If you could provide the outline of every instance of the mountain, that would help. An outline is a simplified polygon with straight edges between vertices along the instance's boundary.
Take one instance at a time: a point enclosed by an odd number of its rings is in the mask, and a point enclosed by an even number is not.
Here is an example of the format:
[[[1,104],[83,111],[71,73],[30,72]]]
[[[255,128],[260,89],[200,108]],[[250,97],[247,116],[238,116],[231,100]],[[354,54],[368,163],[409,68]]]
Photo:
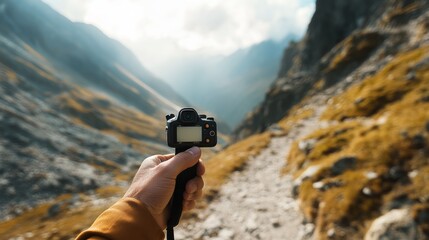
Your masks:
[[[146,70],[132,53],[120,43],[106,36],[94,26],[72,22],[57,13],[41,1],[35,0],[0,0],[0,180],[0,218],[4,219],[19,214],[22,210],[66,193],[78,193],[96,189],[103,186],[120,184],[120,176],[128,176],[131,167],[140,163],[148,154],[171,152],[166,146],[164,132],[166,113],[177,112],[180,106],[190,106],[172,88]]]
[[[356,37],[368,39],[369,44],[365,45],[368,54],[363,55],[351,60],[346,66],[339,68],[342,72],[331,71],[325,72],[328,54],[334,47],[354,32],[374,26],[383,12],[382,6],[386,5],[386,1],[375,1],[365,0],[363,1],[334,1],[331,6],[328,5],[322,1],[316,1],[316,11],[312,18],[305,36],[300,42],[291,45],[285,49],[280,69],[276,80],[273,85],[268,91],[263,102],[256,108],[236,130],[236,134],[241,138],[255,132],[260,132],[278,121],[286,115],[287,111],[304,97],[316,81],[325,78],[326,86],[332,85],[354,70],[364,61],[368,58],[371,51],[377,49],[383,43],[384,35],[376,31],[360,36],[356,32]]]
[[[429,175],[429,2],[425,0],[393,0],[367,1],[317,0],[315,13],[302,40],[289,46],[284,52],[281,67],[277,78],[268,91],[264,100],[235,131],[236,137],[248,140],[247,136],[264,131],[275,137],[293,139],[293,143],[280,147],[274,151],[287,151],[283,172],[294,180],[290,183],[285,179],[285,184],[292,184],[292,192],[298,203],[303,216],[303,239],[364,239],[369,240],[392,239],[429,239],[429,190],[426,183]],[[296,139],[297,132],[303,135]]]
[[[227,56],[190,56],[179,63],[172,67],[171,76],[175,81],[171,83],[177,91],[189,101],[197,104],[202,108],[212,113],[221,119],[232,128],[237,126],[244,118],[249,111],[262,101],[266,90],[276,78],[276,73],[279,69],[282,52],[289,42],[297,37],[291,35],[286,37],[281,41],[267,40],[244,49],[241,49]]]

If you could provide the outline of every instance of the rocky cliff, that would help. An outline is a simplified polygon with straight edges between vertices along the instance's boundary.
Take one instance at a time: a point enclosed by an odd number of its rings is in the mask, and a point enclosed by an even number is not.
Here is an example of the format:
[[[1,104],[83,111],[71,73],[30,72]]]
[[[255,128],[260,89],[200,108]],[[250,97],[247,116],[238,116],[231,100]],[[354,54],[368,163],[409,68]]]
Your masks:
[[[320,88],[326,88],[340,81],[344,81],[350,74],[363,65],[376,71],[384,62],[382,57],[392,55],[405,48],[410,48],[416,44],[412,34],[406,28],[413,22],[411,21],[426,13],[426,1],[389,1],[385,0],[375,1],[328,1],[318,0],[316,4],[316,11],[310,23],[305,37],[299,42],[288,47],[284,52],[281,68],[277,79],[268,91],[262,104],[248,114],[247,118],[235,131],[238,138],[242,138],[256,132],[260,132],[278,121],[287,114],[291,107],[302,100],[309,92],[317,81]],[[374,62],[377,65],[367,64],[369,59],[377,57],[382,60]]]

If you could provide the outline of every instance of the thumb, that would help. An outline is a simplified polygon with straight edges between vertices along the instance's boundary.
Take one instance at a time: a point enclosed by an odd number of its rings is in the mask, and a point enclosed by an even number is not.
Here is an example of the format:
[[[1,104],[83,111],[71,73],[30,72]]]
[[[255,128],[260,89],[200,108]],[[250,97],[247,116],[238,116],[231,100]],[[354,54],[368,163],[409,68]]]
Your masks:
[[[197,146],[196,148],[195,146],[191,148],[174,156],[174,157],[168,160],[161,163],[164,166],[167,176],[172,178],[176,178],[178,174],[187,169],[198,163],[201,155],[201,151]]]

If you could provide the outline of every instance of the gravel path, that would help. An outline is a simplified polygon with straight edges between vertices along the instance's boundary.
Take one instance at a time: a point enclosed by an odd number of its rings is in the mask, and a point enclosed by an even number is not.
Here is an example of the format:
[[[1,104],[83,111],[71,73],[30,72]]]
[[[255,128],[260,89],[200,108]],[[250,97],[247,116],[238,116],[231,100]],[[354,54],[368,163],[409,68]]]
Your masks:
[[[196,219],[186,222],[182,222],[175,230],[177,239],[235,239],[239,240],[254,239],[303,239],[304,235],[312,231],[312,226],[301,224],[303,219],[296,200],[291,197],[292,183],[291,176],[281,176],[280,172],[283,166],[291,144],[295,140],[306,135],[319,126],[314,118],[303,121],[285,136],[273,138],[269,146],[257,156],[248,160],[245,167],[241,171],[237,171],[232,174],[229,181],[221,188],[219,195],[207,208],[200,212]],[[322,109],[316,109],[316,116],[318,116]]]

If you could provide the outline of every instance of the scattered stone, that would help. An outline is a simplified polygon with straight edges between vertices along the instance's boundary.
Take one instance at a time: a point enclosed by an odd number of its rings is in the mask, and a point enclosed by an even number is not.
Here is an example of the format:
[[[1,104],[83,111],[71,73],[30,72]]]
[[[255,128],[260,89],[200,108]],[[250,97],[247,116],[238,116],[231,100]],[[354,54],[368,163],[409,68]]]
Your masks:
[[[323,188],[325,184],[321,181],[317,182],[316,182],[312,184],[313,188],[316,189],[322,189]]]
[[[249,217],[245,223],[245,228],[246,232],[252,233],[253,232],[258,228],[258,223],[257,223],[254,215],[250,216],[252,217]]]
[[[203,226],[204,228],[210,232],[216,231],[220,229],[221,227],[221,221],[219,217],[215,215],[211,215],[204,221]]]
[[[414,170],[410,172],[409,171],[408,176],[410,178],[414,178],[418,175],[418,171],[416,170]]]
[[[406,79],[409,81],[413,81],[417,80],[417,77],[415,72],[414,71],[411,71],[406,75]]]
[[[56,216],[61,212],[61,208],[62,204],[58,203],[55,203],[55,204],[51,206],[48,210],[47,215],[46,213],[46,218],[51,218]]]
[[[330,238],[334,237],[335,233],[335,229],[332,228],[327,231],[327,236]]]
[[[341,158],[334,163],[331,170],[334,175],[339,175],[346,171],[350,169],[353,169],[356,165],[357,158],[353,156],[347,156]]]
[[[285,130],[277,124],[272,124],[269,128],[268,130],[275,136],[279,137],[285,135]]]
[[[362,103],[362,101],[363,103],[365,99],[363,98],[357,98],[354,102],[355,105],[358,105]]]
[[[393,167],[389,169],[389,177],[394,180],[398,180],[404,177],[405,176],[407,176],[407,172],[399,167],[400,166],[393,166]]]
[[[424,136],[419,134],[417,135],[415,135],[412,139],[412,147],[416,149],[421,149],[426,147],[426,140]]]
[[[408,197],[407,194],[402,194],[398,196],[397,196],[389,203],[388,204],[388,208],[389,210],[402,208],[405,206],[414,204],[415,202]]]
[[[312,239],[311,237],[313,234],[315,227],[316,226],[312,223],[307,223],[302,225],[301,225],[299,233],[299,235],[298,239]]]
[[[310,139],[306,140],[303,140],[298,143],[298,145],[299,149],[305,153],[307,155],[309,154],[314,147],[314,146],[317,142],[317,139]]]
[[[364,195],[371,196],[372,194],[372,190],[368,187],[364,187],[362,190],[362,192]]]
[[[9,186],[8,188],[7,186],[6,193],[8,196],[15,196],[16,194],[16,190],[13,186]]]
[[[378,177],[378,174],[375,172],[366,172],[365,174],[366,178],[370,180],[374,179]]]
[[[233,239],[235,235],[235,232],[232,230],[227,228],[223,228],[225,229],[220,230],[218,236],[218,238],[227,240],[229,239]]]
[[[272,224],[273,227],[275,228],[279,228],[281,225],[279,221],[274,221]]]
[[[429,221],[429,210],[427,209],[420,209],[417,211],[416,218],[417,223],[422,224],[428,223]]]
[[[376,219],[371,225],[369,229],[365,235],[365,240],[395,239],[423,239],[422,236],[424,236],[421,232],[417,226],[416,222],[412,218],[409,209],[394,209]]]

